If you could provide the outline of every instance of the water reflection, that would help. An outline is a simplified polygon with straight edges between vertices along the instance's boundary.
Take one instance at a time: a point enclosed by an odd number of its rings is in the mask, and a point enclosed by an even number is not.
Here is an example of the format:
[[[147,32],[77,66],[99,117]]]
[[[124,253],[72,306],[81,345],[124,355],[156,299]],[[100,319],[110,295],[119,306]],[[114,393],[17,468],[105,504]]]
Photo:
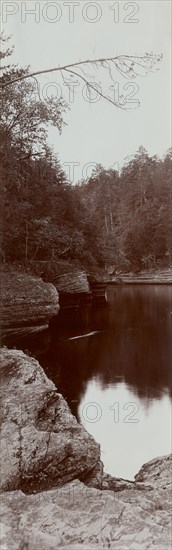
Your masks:
[[[172,287],[156,285],[150,286],[140,285],[138,286],[109,287],[107,293],[108,307],[96,309],[89,309],[89,316],[87,311],[87,320],[83,332],[99,330],[97,334],[76,340],[67,340],[65,326],[57,342],[57,332],[55,328],[51,350],[44,359],[44,364],[48,369],[60,389],[64,391],[67,398],[73,410],[77,415],[77,407],[71,403],[75,400],[80,401],[85,391],[89,380],[96,377],[99,381],[102,391],[109,385],[115,385],[119,380],[123,380],[132,391],[148,405],[149,399],[154,398],[160,399],[166,393],[171,394],[171,374],[170,370],[171,346],[172,304]],[[71,322],[73,332],[67,335],[82,334],[81,327]]]
[[[170,452],[170,407],[171,387],[170,360],[172,356],[171,341],[172,315],[172,285],[128,285],[124,286],[107,287],[107,306],[94,309],[89,304],[80,310],[65,313],[61,311],[56,321],[52,323],[51,330],[46,337],[46,348],[35,352],[46,372],[66,398],[72,411],[101,445],[102,457],[106,470],[114,475],[131,478],[145,461],[160,455]],[[125,422],[123,417],[126,403],[136,403],[139,413],[138,422]],[[90,402],[97,403],[98,409],[103,412],[98,422],[84,416],[83,409]],[[110,408],[119,405],[120,422],[114,422],[114,411]],[[99,331],[94,335],[77,339],[68,339],[74,336],[92,332]]]
[[[66,341],[65,332],[61,332],[61,341],[55,342],[58,333],[54,332],[54,342],[45,362],[48,373],[68,400],[72,411],[99,443],[101,447],[102,460],[105,466],[105,470],[113,475],[132,479],[143,463],[157,456],[171,452],[171,419],[170,412],[171,378],[170,374],[172,307],[172,286],[145,286],[141,285],[107,288],[107,294],[108,306],[94,310],[88,309],[84,326],[79,330],[79,324],[69,323],[71,332],[68,336],[94,330],[101,331],[92,336]]]
[[[169,395],[165,395],[159,400],[149,398],[148,402],[137,398],[131,388],[128,388],[124,382],[117,383],[115,386],[107,386],[103,393],[98,381],[96,378],[88,383],[87,390],[80,403],[79,408],[79,416],[80,420],[91,435],[99,442],[101,449],[101,457],[106,471],[112,475],[133,480],[136,473],[144,463],[158,456],[164,455],[171,452],[171,428],[170,405]]]

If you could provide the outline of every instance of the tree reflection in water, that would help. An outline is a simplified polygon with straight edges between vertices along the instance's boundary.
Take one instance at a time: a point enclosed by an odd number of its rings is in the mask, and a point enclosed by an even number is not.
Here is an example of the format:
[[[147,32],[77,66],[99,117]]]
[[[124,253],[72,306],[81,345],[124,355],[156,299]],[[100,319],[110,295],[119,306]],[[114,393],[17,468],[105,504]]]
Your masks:
[[[171,379],[170,374],[172,307],[172,285],[130,285],[109,287],[107,291],[107,304],[103,307],[92,307],[88,304],[80,309],[62,310],[56,319],[51,323],[50,330],[23,340],[16,343],[18,348],[27,349],[38,358],[46,373],[66,399],[73,413],[100,444],[105,470],[113,475],[132,479],[143,463],[153,458],[170,452],[170,413]],[[83,409],[91,413],[90,402],[96,403],[102,413],[99,422],[91,422],[83,414]],[[126,421],[126,415],[131,412],[133,403],[137,413],[134,417],[134,423]],[[114,406],[119,412],[119,422],[114,421]],[[85,336],[86,333],[98,331],[91,335]],[[93,407],[94,415],[97,410]]]
[[[85,318],[82,310],[82,320],[77,318],[76,324],[72,316],[72,332],[66,333],[66,324],[61,323],[61,332],[59,341],[57,327],[53,327],[53,336],[50,349],[41,360],[47,373],[51,377],[70,404],[73,413],[77,415],[78,404],[85,393],[88,381],[96,377],[103,390],[109,385],[116,385],[120,380],[125,382],[140,399],[145,399],[145,405],[152,398],[160,399],[164,392],[171,395],[170,373],[171,341],[170,337],[172,325],[172,287],[168,285],[130,285],[126,286],[109,287],[107,291],[108,306],[96,309],[88,307],[85,311]],[[73,340],[66,340],[70,336],[89,332],[96,330],[101,331],[93,335]],[[60,325],[61,320],[59,315],[58,324]]]

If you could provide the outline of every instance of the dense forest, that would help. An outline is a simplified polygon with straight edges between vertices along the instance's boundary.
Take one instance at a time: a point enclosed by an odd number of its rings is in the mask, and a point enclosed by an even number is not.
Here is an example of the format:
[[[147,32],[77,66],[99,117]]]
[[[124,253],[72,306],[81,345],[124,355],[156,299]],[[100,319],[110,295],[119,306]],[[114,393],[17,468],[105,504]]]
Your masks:
[[[48,145],[48,125],[55,125],[61,133],[65,118],[65,112],[68,107],[63,99],[57,100],[52,98],[41,101],[34,79],[16,80],[26,73],[28,69],[20,69],[5,62],[12,52],[6,47],[6,41],[2,38],[5,52],[1,54],[2,68],[0,81],[1,87],[1,115],[0,134],[1,148],[0,152],[2,189],[1,208],[2,213],[0,254],[2,262],[24,268],[38,273],[47,272],[52,270],[63,271],[71,266],[86,269],[88,273],[103,271],[110,272],[137,271],[147,268],[170,265],[172,248],[171,229],[171,183],[172,151],[168,151],[163,159],[156,157],[150,157],[144,148],[140,147],[133,158],[129,159],[120,172],[97,165],[90,178],[75,185],[70,184],[59,160]],[[12,77],[17,81],[9,85]]]

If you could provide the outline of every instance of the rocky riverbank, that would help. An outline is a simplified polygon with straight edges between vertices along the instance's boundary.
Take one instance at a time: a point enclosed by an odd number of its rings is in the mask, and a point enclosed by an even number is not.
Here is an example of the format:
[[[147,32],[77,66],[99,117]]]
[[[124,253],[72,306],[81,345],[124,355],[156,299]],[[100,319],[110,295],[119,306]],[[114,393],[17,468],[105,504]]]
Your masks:
[[[116,276],[112,276],[112,283],[119,282],[126,284],[172,284],[172,267],[168,267],[170,268],[152,269],[140,271],[139,273],[130,273],[120,274]]]
[[[3,348],[0,354],[1,364],[2,419],[1,458],[2,524],[2,550],[54,550],[58,548],[71,549],[112,548],[116,550],[128,550],[151,549],[162,550],[170,548],[170,471],[171,457],[165,457],[152,461],[144,466],[137,475],[134,482],[113,478],[103,472],[99,446],[72,415],[67,404],[54,385],[47,377],[37,361],[29,357],[20,351]]]
[[[4,268],[1,272],[0,305],[1,303],[1,331],[2,337],[5,336],[25,334],[42,330],[48,327],[49,320],[59,312],[59,296],[57,290],[52,284],[43,282],[41,278],[35,277],[27,273],[21,273],[17,271]]]
[[[115,269],[108,273],[103,272],[93,276],[89,276],[91,286],[97,284],[102,284],[106,285],[111,284],[172,284],[172,267],[167,267],[165,268],[156,268],[144,270],[137,272],[124,272],[120,271],[116,272]]]
[[[26,355],[21,351],[2,349],[0,354],[2,419],[2,428],[1,443],[2,447],[1,460],[1,489],[6,490],[22,489],[27,492],[38,491],[52,487],[62,485],[75,478],[80,478],[84,477],[89,479],[89,475],[93,476],[95,469],[95,485],[97,472],[101,466],[99,458],[100,454],[99,447],[94,440],[75,419],[72,415],[67,404],[54,385],[46,376],[43,370],[37,361]]]
[[[102,273],[92,276],[83,271],[75,270],[64,272],[61,275],[57,274],[49,274],[49,282],[45,282],[39,277],[26,273],[18,271],[8,266],[3,266],[1,273],[0,304],[1,304],[1,335],[3,340],[8,341],[8,337],[14,336],[26,335],[30,333],[40,331],[47,328],[51,318],[58,315],[59,309],[80,307],[84,304],[93,302],[95,305],[105,303],[105,294],[107,285],[124,284],[172,284],[172,268],[144,271],[137,274],[132,273],[107,275]]]

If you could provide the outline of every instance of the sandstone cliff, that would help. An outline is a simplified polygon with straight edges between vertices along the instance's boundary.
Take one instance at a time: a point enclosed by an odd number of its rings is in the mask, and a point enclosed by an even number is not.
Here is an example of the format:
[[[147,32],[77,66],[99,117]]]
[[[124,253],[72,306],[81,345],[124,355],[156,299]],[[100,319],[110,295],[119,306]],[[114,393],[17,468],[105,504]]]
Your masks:
[[[59,308],[59,298],[57,290],[52,284],[43,282],[41,278],[35,277],[25,273],[20,273],[13,271],[7,271],[4,269],[1,273],[1,290],[0,294],[1,314],[1,331],[2,335],[29,333],[29,332],[38,330],[47,327],[49,321],[53,316],[58,314]]]
[[[88,293],[89,291],[89,285],[86,272],[82,271],[74,270],[72,271],[63,273],[59,275],[52,276],[51,278],[58,291],[64,293],[71,293],[75,294],[82,293]]]

